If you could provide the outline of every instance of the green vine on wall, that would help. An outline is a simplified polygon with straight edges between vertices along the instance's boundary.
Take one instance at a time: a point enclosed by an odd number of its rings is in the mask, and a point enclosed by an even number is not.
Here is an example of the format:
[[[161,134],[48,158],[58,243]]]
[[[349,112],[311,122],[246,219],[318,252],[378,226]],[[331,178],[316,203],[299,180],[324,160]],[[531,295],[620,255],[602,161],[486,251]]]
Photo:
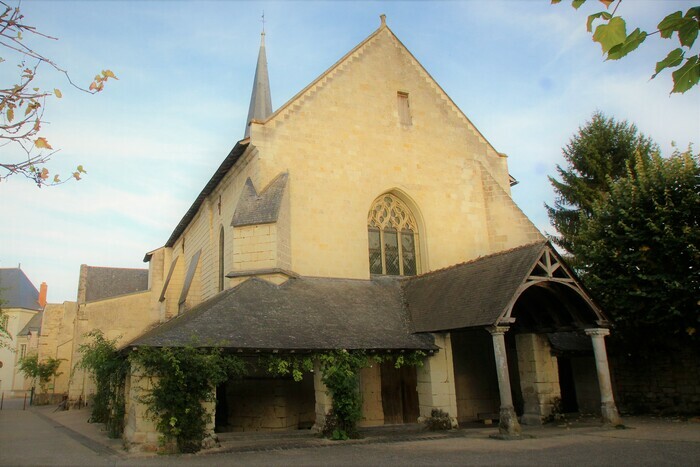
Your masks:
[[[326,422],[322,432],[325,436],[338,440],[358,437],[357,424],[361,417],[362,401],[359,389],[359,371],[374,364],[380,364],[387,361],[393,361],[396,368],[404,366],[422,366],[426,354],[421,351],[413,351],[399,354],[383,353],[371,353],[364,350],[334,350],[302,356],[294,355],[267,357],[267,365],[268,373],[275,375],[292,375],[293,379],[298,382],[302,379],[304,373],[313,370],[314,361],[318,361],[322,375],[321,379],[326,386],[332,398],[332,409],[326,416]]]
[[[215,401],[214,387],[230,378],[246,374],[246,364],[236,356],[224,354],[221,348],[207,349],[188,346],[180,348],[156,348],[144,347],[136,349],[130,354],[130,361],[143,366],[146,374],[155,377],[152,391],[141,399],[155,419],[158,431],[163,435],[165,444],[175,440],[179,452],[198,452],[207,434],[207,425],[211,420],[213,415],[206,410],[203,403]]]
[[[125,409],[125,383],[127,374],[129,370],[129,363],[126,357],[118,352],[116,344],[119,338],[107,339],[100,330],[94,330],[84,335],[92,340],[78,347],[81,358],[76,367],[89,371],[96,385],[96,391],[92,400],[92,410],[91,421],[105,424],[110,438],[120,438],[123,432]]]

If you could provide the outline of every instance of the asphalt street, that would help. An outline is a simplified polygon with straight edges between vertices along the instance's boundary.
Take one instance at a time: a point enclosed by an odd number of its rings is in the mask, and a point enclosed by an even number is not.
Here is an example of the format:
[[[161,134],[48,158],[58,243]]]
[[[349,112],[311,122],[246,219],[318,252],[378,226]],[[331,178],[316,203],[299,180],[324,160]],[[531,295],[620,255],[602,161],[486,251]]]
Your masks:
[[[445,438],[435,439],[405,436],[355,444],[336,443],[289,447],[280,444],[273,435],[268,442],[252,451],[241,452],[230,444],[227,452],[172,456],[126,454],[121,448],[118,440],[109,440],[92,424],[66,426],[47,408],[31,408],[22,411],[21,400],[6,401],[0,415],[0,465],[93,465],[97,466],[160,465],[354,465],[549,465],[700,465],[700,422],[646,417],[632,418],[625,421],[629,428],[624,430],[602,429],[597,427],[524,430],[527,436],[520,440],[508,441],[490,439],[483,430],[460,430]]]

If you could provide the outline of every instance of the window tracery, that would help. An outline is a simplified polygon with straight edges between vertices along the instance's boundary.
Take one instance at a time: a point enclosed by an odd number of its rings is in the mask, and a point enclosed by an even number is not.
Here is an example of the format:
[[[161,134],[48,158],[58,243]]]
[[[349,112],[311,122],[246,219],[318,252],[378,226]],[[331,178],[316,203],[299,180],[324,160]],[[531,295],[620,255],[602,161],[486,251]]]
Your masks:
[[[417,239],[418,235],[417,223],[410,210],[399,198],[390,194],[386,194],[379,197],[373,204],[368,216],[369,261],[371,274],[410,276],[418,273]]]

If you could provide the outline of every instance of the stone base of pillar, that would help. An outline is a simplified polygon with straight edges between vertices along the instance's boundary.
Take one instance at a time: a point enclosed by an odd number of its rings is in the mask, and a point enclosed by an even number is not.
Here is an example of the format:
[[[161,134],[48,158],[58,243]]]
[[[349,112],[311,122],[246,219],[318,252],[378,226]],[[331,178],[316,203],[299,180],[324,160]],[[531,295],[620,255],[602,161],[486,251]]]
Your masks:
[[[543,423],[542,416],[538,414],[523,414],[521,418],[520,423],[523,425],[542,425]]]
[[[606,403],[601,403],[601,410],[602,420],[605,425],[610,425],[615,426],[623,424],[621,417],[619,415],[618,411],[614,402],[610,402]]]
[[[515,436],[519,436],[521,433],[521,428],[517,418],[517,416],[513,407],[503,407],[500,409],[499,430],[499,435]]]

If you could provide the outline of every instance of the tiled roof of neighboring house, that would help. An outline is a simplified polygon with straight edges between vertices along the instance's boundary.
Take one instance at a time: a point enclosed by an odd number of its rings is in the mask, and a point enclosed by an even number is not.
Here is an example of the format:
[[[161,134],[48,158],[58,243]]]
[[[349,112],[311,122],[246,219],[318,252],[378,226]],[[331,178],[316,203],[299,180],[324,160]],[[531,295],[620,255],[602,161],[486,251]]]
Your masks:
[[[288,173],[282,173],[269,183],[267,187],[258,194],[250,178],[247,179],[245,185],[238,201],[231,225],[235,227],[249,225],[273,223],[277,221],[281,204],[288,178]]]
[[[36,333],[38,334],[40,332],[42,323],[43,315],[43,311],[38,312],[40,313],[35,314],[25,326],[18,334],[20,336],[25,336],[29,334],[29,332]]]
[[[182,346],[190,344],[248,350],[292,350],[371,349],[377,350],[400,349],[435,350],[432,337],[426,334],[411,334],[407,317],[401,304],[400,281],[395,279],[359,280],[302,277],[290,280],[279,286],[254,278],[222,293],[154,329],[132,342],[130,346]]]
[[[39,292],[25,274],[20,268],[0,268],[0,297],[2,307],[7,308],[22,308],[32,310],[40,310],[43,308],[38,304]]]
[[[178,224],[165,245],[167,247],[172,247],[176,241],[184,231],[194,217],[207,196],[212,192],[244,152],[250,143],[238,141],[234,147],[223,161],[209,181],[205,186],[186,213]],[[151,256],[147,254],[143,261],[149,261]]]
[[[87,266],[85,290],[85,301],[89,302],[108,298],[120,295],[148,290],[148,269],[136,269]]]
[[[444,269],[407,279],[404,284],[404,299],[412,321],[413,332],[427,332],[487,325],[494,325],[542,254],[546,243],[538,242],[480,258]]]

